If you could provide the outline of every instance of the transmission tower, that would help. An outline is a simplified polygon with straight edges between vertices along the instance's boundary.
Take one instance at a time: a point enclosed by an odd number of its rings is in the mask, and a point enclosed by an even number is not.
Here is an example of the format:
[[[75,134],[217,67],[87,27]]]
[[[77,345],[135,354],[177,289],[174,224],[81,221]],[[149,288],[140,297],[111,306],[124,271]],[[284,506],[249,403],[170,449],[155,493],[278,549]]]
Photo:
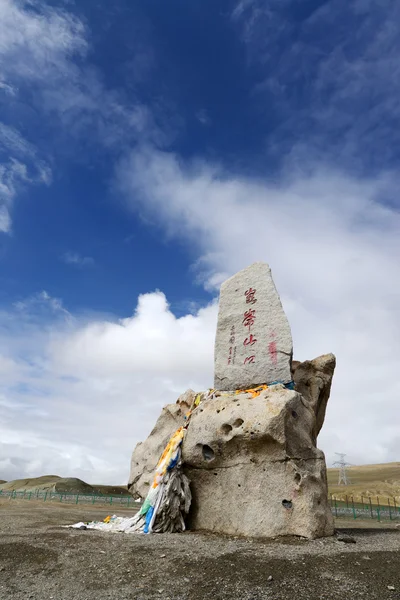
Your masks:
[[[351,465],[345,461],[345,458],[346,454],[342,453],[334,453],[339,456],[339,460],[333,463],[333,465],[339,467],[339,477],[338,484],[341,485],[346,485],[350,484],[350,480],[347,476],[346,468]]]

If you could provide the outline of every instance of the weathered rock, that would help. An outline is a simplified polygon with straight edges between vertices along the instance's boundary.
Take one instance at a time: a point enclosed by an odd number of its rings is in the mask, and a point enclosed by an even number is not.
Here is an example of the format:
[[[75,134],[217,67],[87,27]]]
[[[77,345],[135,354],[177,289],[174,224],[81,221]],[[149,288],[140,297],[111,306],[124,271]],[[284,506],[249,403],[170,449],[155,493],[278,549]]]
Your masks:
[[[314,432],[314,441],[315,441],[322,427],[324,421],[327,403],[330,395],[332,380],[336,364],[336,357],[332,354],[327,354],[310,361],[301,362],[293,361],[292,365],[293,377],[295,388],[309,404],[316,416],[316,420]]]
[[[291,382],[291,364],[293,347],[290,327],[272,278],[269,266],[265,263],[258,262],[241,271],[223,283],[221,287],[217,330],[215,344],[215,371],[214,388],[220,390],[228,390],[245,389],[256,385],[278,381],[285,383]]]
[[[333,520],[327,497],[326,469],[324,454],[314,446],[315,414],[309,404],[304,402],[300,394],[279,385],[267,389],[254,399],[248,394],[226,393],[215,399],[204,402],[193,412],[190,424],[182,449],[185,471],[192,483],[193,505],[190,513],[189,528],[253,537],[270,537],[282,535],[295,535],[312,538],[333,535]]]
[[[154,428],[147,439],[137,445],[132,455],[130,476],[128,485],[131,492],[134,496],[144,498],[148,492],[148,488],[152,480],[155,468],[168,440],[178,427],[184,424],[184,416],[192,404],[196,393],[192,390],[188,390],[179,397],[176,404],[171,404],[164,407]],[[303,400],[316,415],[312,437],[315,444],[317,434],[321,428],[330,391],[335,362],[335,358],[331,353],[306,362],[293,361],[293,378],[296,383],[296,391],[303,393]],[[266,447],[265,453],[269,452]]]
[[[155,426],[146,440],[137,444],[132,455],[130,473],[128,484],[128,488],[134,497],[145,498],[148,492],[151,483],[153,479],[155,469],[163,451],[171,436],[185,421],[185,415],[195,399],[195,392],[192,390],[188,390],[180,396],[175,404],[170,404],[164,407],[157,421]]]
[[[193,404],[196,396],[196,393],[191,389],[187,389],[184,393],[180,395],[176,402],[176,403],[180,408],[184,415],[189,411]]]

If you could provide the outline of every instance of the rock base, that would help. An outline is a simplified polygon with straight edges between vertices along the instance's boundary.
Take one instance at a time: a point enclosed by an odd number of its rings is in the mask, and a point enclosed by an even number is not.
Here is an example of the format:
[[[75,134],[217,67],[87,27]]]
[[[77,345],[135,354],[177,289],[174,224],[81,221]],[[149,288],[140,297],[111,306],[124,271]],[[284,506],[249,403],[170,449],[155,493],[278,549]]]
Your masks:
[[[334,355],[330,354],[302,363],[293,362],[293,375],[296,391],[288,390],[280,385],[272,386],[255,398],[250,393],[215,392],[214,397],[207,400],[207,393],[201,394],[202,402],[193,412],[182,450],[185,471],[191,482],[193,501],[187,525],[192,529],[255,537],[269,537],[295,535],[313,538],[332,535],[334,530],[332,514],[328,504],[325,459],[323,453],[316,448],[316,440],[323,423],[336,361]],[[197,395],[189,389],[173,404],[166,406],[147,440],[137,445],[132,456],[129,489],[134,496],[146,497],[158,461],[170,437],[185,421],[185,415]]]
[[[334,526],[331,512],[324,494],[325,463],[322,459],[311,464],[299,461],[288,462],[282,470],[282,463],[273,464],[266,462],[256,465],[237,465],[229,469],[205,470],[186,468],[185,471],[190,480],[193,499],[187,526],[191,530],[205,530],[217,533],[250,537],[274,537],[292,535],[305,537],[311,539],[334,535]],[[295,485],[300,474],[302,484]]]
[[[204,403],[194,412],[182,449],[185,471],[191,482],[193,501],[188,524],[190,529],[253,537],[269,537],[292,535],[314,538],[332,535],[334,531],[333,518],[328,503],[325,459],[323,453],[314,446],[315,415],[301,395],[278,385],[264,391],[255,399],[248,394],[227,393]]]

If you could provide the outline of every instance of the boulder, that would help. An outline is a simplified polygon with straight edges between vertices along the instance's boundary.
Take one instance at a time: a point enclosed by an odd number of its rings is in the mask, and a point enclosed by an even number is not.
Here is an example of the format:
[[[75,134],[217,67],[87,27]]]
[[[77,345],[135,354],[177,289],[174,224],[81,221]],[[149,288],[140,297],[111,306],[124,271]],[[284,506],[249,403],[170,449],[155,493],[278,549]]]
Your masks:
[[[146,440],[137,444],[132,454],[130,472],[128,484],[128,489],[134,497],[145,498],[147,494],[152,481],[155,469],[165,447],[173,433],[181,426],[185,423],[185,416],[193,402],[195,398],[195,392],[190,389],[180,396],[175,404],[170,404],[164,407],[157,421],[155,426]]]
[[[323,423],[335,365],[335,356],[329,354],[303,363],[293,361],[292,365],[295,390],[289,390],[281,385],[270,386],[254,399],[247,393],[216,391],[210,400],[205,392],[199,407],[194,410],[182,449],[185,473],[191,481],[193,500],[188,523],[189,528],[249,536],[274,537],[280,535],[297,535],[312,538],[333,534],[333,521],[327,498],[326,466],[323,453],[316,448],[316,440]],[[185,415],[197,395],[189,389],[175,403],[164,407],[156,425],[146,441],[137,445],[132,456],[129,488],[132,495],[144,498],[148,491],[156,465],[170,437],[185,421]]]
[[[298,391],[309,404],[310,408],[314,411],[316,418],[314,433],[314,441],[315,443],[324,421],[327,404],[330,395],[332,380],[336,364],[336,357],[332,354],[327,354],[310,361],[309,360],[302,362],[292,361],[292,375],[296,391]]]
[[[323,452],[316,448],[314,442],[316,416],[310,404],[296,391],[286,389],[283,385],[276,385],[262,391],[258,397],[252,398],[251,394],[230,392],[222,393],[218,397],[204,402],[193,412],[182,450],[185,472],[191,481],[193,499],[188,525],[191,529],[254,537],[273,537],[283,535],[294,535],[312,538],[332,535],[334,531],[333,520],[327,497],[326,465]]]

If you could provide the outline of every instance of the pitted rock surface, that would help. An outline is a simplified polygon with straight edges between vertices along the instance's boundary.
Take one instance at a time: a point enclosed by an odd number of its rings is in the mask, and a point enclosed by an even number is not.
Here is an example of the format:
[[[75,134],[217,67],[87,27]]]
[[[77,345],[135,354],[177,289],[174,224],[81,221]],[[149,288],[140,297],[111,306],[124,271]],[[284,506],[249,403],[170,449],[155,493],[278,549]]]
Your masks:
[[[194,411],[182,449],[185,471],[192,483],[193,505],[190,515],[189,528],[254,537],[272,537],[282,535],[295,535],[311,538],[333,535],[333,520],[327,497],[326,465],[323,453],[314,446],[315,413],[298,392],[276,385],[262,392],[260,396],[252,399],[250,394],[222,393],[220,397],[203,403]]]

